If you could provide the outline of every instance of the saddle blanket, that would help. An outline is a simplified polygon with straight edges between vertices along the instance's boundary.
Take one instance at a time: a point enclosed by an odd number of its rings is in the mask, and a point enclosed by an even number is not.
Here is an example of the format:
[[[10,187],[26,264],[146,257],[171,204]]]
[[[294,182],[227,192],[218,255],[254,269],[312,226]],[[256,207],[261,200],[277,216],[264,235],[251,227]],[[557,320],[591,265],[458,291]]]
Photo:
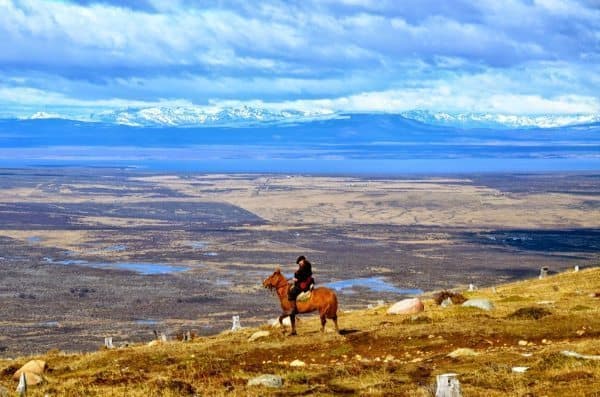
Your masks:
[[[303,292],[298,295],[296,299],[299,302],[306,302],[310,300],[312,294],[312,290],[308,290],[310,291]]]

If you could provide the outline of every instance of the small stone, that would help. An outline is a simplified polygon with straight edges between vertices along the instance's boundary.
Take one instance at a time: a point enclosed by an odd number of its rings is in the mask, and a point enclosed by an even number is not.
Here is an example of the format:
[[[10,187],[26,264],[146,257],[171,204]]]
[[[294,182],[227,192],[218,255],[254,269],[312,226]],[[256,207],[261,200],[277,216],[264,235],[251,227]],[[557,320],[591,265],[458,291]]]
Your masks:
[[[577,333],[576,334],[579,336],[583,336],[586,332],[585,330],[579,330],[575,332]]]
[[[300,360],[296,359],[297,360],[292,361],[289,365],[293,367],[301,367],[306,366],[306,363]]]
[[[517,367],[512,367],[512,372],[518,373],[522,373],[526,372],[529,368],[530,367],[523,367],[519,366]]]
[[[261,375],[257,377],[250,379],[247,384],[249,386],[264,386],[274,388],[279,388],[283,386],[283,379],[276,375],[268,374],[264,374],[266,375]]]
[[[395,357],[392,355],[387,355],[384,360],[384,362],[391,362],[395,360]]]
[[[470,356],[475,356],[479,355],[479,353],[472,349],[468,348],[458,348],[447,355],[448,357],[455,358]]]
[[[440,304],[441,307],[445,308],[452,305],[453,303],[450,297],[444,299]]]
[[[518,343],[519,346],[527,346],[528,344],[529,343],[525,340],[519,340]]]
[[[494,306],[492,302],[486,299],[469,299],[462,304],[463,307],[473,307],[488,311],[493,310]]]
[[[253,342],[261,338],[269,337],[270,333],[269,331],[258,331],[254,333],[248,338],[249,343],[250,342]]]
[[[361,361],[363,359],[361,355],[357,354],[356,354],[354,358],[356,359],[354,360]]]
[[[428,339],[432,339],[435,338],[435,335],[431,334],[429,336],[428,334]]]

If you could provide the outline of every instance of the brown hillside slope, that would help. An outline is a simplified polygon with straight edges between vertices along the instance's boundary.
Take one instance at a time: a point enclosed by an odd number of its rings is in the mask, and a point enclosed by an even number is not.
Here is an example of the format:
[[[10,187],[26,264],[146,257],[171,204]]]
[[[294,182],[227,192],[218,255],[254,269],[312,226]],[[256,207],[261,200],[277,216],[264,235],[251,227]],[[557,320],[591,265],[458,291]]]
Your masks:
[[[457,306],[442,308],[426,298],[426,311],[417,316],[387,315],[384,308],[341,313],[339,323],[345,335],[330,333],[320,334],[318,320],[313,318],[300,322],[298,337],[287,337],[275,330],[267,337],[250,343],[247,339],[257,329],[250,329],[187,342],[170,342],[156,346],[138,346],[78,355],[53,352],[37,357],[48,362],[47,383],[29,388],[29,396],[148,396],[215,395],[382,395],[430,396],[434,387],[435,375],[447,372],[457,372],[465,396],[600,396],[600,361],[565,357],[560,351],[568,350],[586,354],[600,354],[600,299],[589,295],[600,291],[600,268],[551,276],[542,280],[523,281],[465,294],[469,297],[489,298],[497,307],[491,312]],[[17,386],[11,375],[31,357],[0,361],[0,384],[12,391]],[[261,386],[246,386],[248,379],[268,373],[280,375],[285,381],[281,389],[268,389]],[[459,348],[470,348],[479,354],[455,358],[446,355]],[[307,365],[293,368],[288,363],[298,358]],[[514,366],[530,367],[525,373],[512,372]],[[272,313],[278,313],[275,300]]]

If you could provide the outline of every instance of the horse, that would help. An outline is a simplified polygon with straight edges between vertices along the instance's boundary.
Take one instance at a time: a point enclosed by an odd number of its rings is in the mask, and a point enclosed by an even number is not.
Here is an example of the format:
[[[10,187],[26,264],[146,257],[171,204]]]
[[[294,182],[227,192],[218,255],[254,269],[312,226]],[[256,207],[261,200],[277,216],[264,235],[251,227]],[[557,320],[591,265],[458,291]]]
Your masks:
[[[311,296],[309,300],[305,302],[297,301],[297,309],[298,313],[309,313],[318,310],[321,322],[321,332],[324,332],[326,320],[331,319],[334,324],[336,332],[339,333],[337,318],[337,312],[338,304],[336,294],[331,289],[324,287],[319,287],[312,290]],[[263,286],[271,290],[275,290],[280,302],[283,312],[279,318],[279,322],[283,330],[283,319],[289,316],[292,329],[290,335],[296,335],[295,318],[295,314],[292,314],[292,310],[291,305],[287,297],[290,286],[287,279],[281,273],[280,268],[277,268],[274,273],[263,281]]]

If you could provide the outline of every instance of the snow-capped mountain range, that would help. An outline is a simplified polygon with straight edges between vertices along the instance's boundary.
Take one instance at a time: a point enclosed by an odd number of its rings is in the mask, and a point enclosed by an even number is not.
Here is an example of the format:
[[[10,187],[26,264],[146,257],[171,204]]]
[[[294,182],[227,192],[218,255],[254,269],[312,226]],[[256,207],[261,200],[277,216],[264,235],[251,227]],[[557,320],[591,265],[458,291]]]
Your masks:
[[[452,126],[466,128],[552,128],[573,125],[589,124],[600,122],[600,114],[575,114],[557,115],[553,114],[547,115],[517,115],[486,113],[457,113],[435,112],[417,110],[402,113],[400,114],[404,117],[422,122],[426,124]]]
[[[325,109],[316,110],[280,109],[275,110],[263,107],[244,106],[234,107],[166,106],[156,107],[130,108],[104,111],[85,116],[67,116],[52,112],[38,112],[25,119],[64,119],[141,127],[158,127],[247,126],[252,125],[297,123],[346,117],[352,113],[343,113]],[[396,115],[426,124],[448,126],[462,128],[490,128],[495,129],[518,128],[551,128],[600,122],[600,114],[532,115],[518,115],[487,113],[455,113],[414,110],[400,113]]]
[[[311,121],[317,119],[337,117],[335,113],[327,110],[319,111],[306,111],[290,109],[278,110],[246,106],[223,108],[179,107],[160,107],[134,108],[103,112],[91,115],[91,121],[95,121],[133,126],[144,126],[148,127],[155,126],[187,127],[198,126],[235,126],[264,123],[293,122]]]

